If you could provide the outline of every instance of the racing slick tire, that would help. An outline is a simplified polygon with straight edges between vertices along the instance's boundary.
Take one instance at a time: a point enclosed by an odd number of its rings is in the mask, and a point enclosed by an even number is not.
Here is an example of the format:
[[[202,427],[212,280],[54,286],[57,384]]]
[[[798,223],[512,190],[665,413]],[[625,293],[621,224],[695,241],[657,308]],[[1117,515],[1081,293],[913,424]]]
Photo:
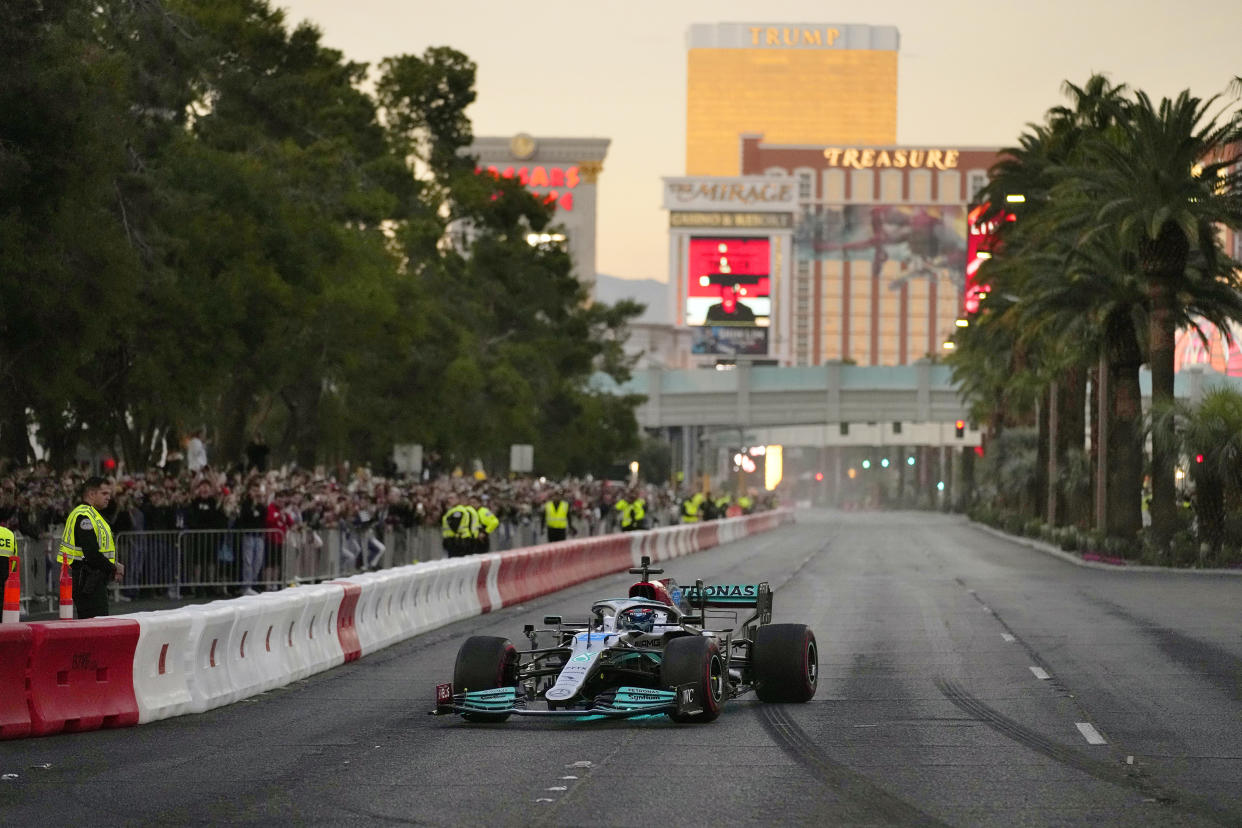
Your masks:
[[[518,656],[517,650],[509,639],[492,636],[472,636],[463,643],[458,653],[454,669],[453,686],[455,692],[486,690],[513,686],[517,684]],[[501,722],[509,718],[509,713],[485,713],[471,712],[461,714],[464,719],[475,722]]]
[[[751,660],[756,694],[761,701],[772,703],[803,703],[809,701],[816,693],[818,674],[818,652],[814,633],[804,624],[768,624],[757,629],[751,651]]]
[[[661,683],[669,688],[691,683],[702,703],[703,712],[692,714],[668,713],[674,721],[688,723],[705,723],[715,720],[719,715],[725,701],[727,678],[725,661],[716,642],[709,638],[701,636],[686,636],[671,639],[666,645],[661,666]]]

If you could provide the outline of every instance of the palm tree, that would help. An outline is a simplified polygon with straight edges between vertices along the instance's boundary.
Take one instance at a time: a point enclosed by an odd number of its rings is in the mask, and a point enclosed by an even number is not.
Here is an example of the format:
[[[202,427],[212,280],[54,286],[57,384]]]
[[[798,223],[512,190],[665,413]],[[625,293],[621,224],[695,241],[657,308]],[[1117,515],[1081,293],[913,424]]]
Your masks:
[[[1156,411],[1168,409],[1174,401],[1174,342],[1177,325],[1188,320],[1187,306],[1197,305],[1207,320],[1222,327],[1229,320],[1242,318],[1242,298],[1236,265],[1221,251],[1217,225],[1242,228],[1242,173],[1237,172],[1237,142],[1242,139],[1242,121],[1219,122],[1208,114],[1216,99],[1201,100],[1184,91],[1175,100],[1163,99],[1158,106],[1142,91],[1113,110],[1114,118],[1126,128],[1090,136],[1081,156],[1057,172],[1064,190],[1081,193],[1082,222],[1088,229],[1079,243],[1089,241],[1092,235],[1116,232],[1121,252],[1135,255],[1136,273],[1146,291],[1148,360],[1152,375],[1152,405]],[[1158,543],[1166,543],[1176,520],[1174,468],[1176,449],[1172,432],[1162,426],[1153,432],[1152,483],[1152,532]]]
[[[1237,496],[1242,490],[1242,394],[1228,387],[1215,387],[1206,391],[1197,407],[1178,403],[1167,412],[1153,419],[1153,426],[1177,430],[1183,453],[1194,460],[1189,464],[1191,481],[1194,485],[1194,504],[1199,523],[1199,538],[1218,551],[1224,538],[1226,506],[1229,496]]]

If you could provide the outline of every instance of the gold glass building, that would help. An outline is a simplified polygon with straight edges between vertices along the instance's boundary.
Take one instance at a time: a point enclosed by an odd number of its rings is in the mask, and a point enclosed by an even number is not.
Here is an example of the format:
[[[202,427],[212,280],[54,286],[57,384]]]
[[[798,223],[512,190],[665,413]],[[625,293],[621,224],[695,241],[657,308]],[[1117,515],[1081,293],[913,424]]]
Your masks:
[[[812,24],[719,23],[691,25],[687,37],[686,175],[735,176],[741,172],[738,136],[743,133],[762,133],[768,142],[785,145],[834,143],[865,146],[890,145],[896,142],[897,114],[897,55],[900,33],[892,26]]]

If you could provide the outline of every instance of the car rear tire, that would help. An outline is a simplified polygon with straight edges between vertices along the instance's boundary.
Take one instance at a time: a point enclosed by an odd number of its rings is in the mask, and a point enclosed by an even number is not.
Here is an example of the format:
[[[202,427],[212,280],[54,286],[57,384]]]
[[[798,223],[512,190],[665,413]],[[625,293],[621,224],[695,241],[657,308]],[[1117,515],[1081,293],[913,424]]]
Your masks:
[[[511,641],[505,638],[490,636],[474,636],[467,639],[460,648],[455,665],[453,683],[454,692],[479,691],[515,686],[517,682],[518,662],[518,653]],[[509,718],[509,713],[471,713],[462,713],[464,719],[475,722],[501,722]]]
[[[818,654],[815,636],[808,626],[797,624],[771,624],[759,627],[755,635],[751,652],[751,662],[756,693],[761,701],[773,703],[803,703],[809,701],[816,693],[818,676]]]
[[[686,636],[672,639],[666,645],[661,666],[661,683],[667,687],[691,684],[702,703],[703,712],[695,714],[669,714],[674,721],[688,723],[705,723],[715,720],[719,715],[724,704],[727,681],[726,669],[724,659],[715,640],[701,636]]]

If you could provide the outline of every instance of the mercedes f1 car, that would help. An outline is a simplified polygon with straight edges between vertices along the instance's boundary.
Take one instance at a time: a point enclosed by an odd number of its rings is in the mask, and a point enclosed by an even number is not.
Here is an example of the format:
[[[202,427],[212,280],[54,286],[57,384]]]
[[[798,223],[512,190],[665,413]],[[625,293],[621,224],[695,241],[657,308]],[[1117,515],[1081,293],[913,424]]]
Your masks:
[[[621,718],[664,713],[677,722],[709,722],[718,717],[726,701],[752,691],[762,702],[809,702],[817,689],[818,659],[815,635],[805,624],[771,624],[772,593],[768,584],[706,585],[701,581],[682,589],[674,579],[650,580],[663,572],[643,556],[640,567],[628,571],[643,578],[630,588],[628,597],[596,600],[586,621],[566,622],[559,616],[544,617],[545,628],[524,627],[529,649],[518,650],[508,638],[477,635],[466,640],[458,651],[452,684],[437,685],[435,714],[458,714],[471,722],[501,722],[511,715]],[[754,610],[739,624],[739,610]]]

